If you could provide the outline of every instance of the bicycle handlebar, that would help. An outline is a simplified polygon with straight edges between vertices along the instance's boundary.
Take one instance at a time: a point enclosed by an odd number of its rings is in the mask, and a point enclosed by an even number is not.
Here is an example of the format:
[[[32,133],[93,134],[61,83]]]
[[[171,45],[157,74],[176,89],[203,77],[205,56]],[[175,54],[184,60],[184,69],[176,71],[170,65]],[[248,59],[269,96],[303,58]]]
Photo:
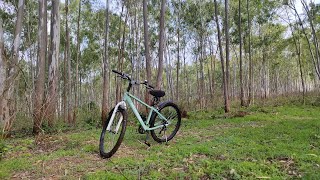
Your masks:
[[[111,71],[119,75],[122,79],[126,79],[130,81],[131,81],[131,80],[130,76],[124,73],[120,72],[116,70],[113,70]]]
[[[139,83],[144,85],[149,89],[154,89],[154,87],[153,86],[148,84],[147,80],[145,80],[144,83]]]
[[[113,70],[111,71],[120,75],[124,74],[116,70]]]
[[[119,75],[122,79],[126,79],[130,81],[130,83],[128,89],[129,91],[131,87],[131,85],[141,85],[141,84],[145,85],[147,89],[153,89],[155,88],[151,85],[149,85],[147,80],[146,80],[142,83],[137,82],[131,79],[130,76],[124,73],[120,72],[116,70],[113,70],[111,71]]]

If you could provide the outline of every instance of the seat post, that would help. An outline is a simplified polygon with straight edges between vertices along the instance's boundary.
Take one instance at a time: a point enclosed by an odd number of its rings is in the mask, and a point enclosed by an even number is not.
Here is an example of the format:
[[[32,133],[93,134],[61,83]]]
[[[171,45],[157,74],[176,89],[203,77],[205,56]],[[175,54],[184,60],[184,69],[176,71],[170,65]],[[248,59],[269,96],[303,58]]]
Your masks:
[[[160,101],[160,98],[159,97],[155,97],[154,95],[152,105],[153,106],[157,105]]]

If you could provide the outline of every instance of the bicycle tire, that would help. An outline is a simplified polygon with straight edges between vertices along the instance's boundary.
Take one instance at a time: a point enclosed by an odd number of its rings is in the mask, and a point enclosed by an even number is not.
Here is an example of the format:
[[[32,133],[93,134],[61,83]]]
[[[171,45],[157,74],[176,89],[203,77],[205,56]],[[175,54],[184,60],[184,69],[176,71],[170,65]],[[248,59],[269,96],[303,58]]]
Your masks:
[[[105,139],[106,135],[109,135],[114,134],[115,136],[115,133],[111,131],[107,132],[106,129],[108,125],[112,115],[114,108],[110,111],[107,119],[106,122],[103,127],[102,130],[100,137],[99,147],[100,155],[103,158],[110,158],[112,154],[113,156],[120,146],[123,140],[125,133],[126,129],[127,117],[127,111],[119,107],[116,113],[115,120],[114,118],[113,124],[117,124],[118,121],[115,121],[117,117],[118,113],[120,113],[121,114],[123,118],[120,129],[119,130],[117,134],[120,132],[120,134],[113,147],[109,150],[105,151]]]
[[[160,137],[159,136],[161,132],[161,129],[159,134],[158,131],[159,129],[149,131],[151,132],[151,134],[152,138],[156,141],[160,143],[169,141],[175,136],[179,129],[181,125],[181,113],[177,105],[172,102],[168,101],[168,102],[161,103],[158,107],[159,110],[158,111],[168,119],[168,117],[166,117],[165,110],[169,110],[171,108],[176,115],[175,120],[176,120],[176,124],[173,130],[170,134],[171,135],[167,136],[164,134],[166,136]],[[162,121],[158,118],[158,114],[154,112],[151,117],[150,122],[150,128],[155,127],[156,120],[157,122]],[[170,126],[171,125],[167,126],[170,127]]]

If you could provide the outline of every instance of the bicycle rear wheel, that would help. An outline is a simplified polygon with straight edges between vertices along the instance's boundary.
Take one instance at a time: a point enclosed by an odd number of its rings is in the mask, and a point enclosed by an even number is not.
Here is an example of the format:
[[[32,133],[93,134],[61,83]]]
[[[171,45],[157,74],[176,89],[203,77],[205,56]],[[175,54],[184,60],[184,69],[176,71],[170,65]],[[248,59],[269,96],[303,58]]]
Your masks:
[[[124,137],[124,136],[126,129],[127,118],[127,114],[126,110],[122,109],[119,107],[116,113],[113,121],[111,125],[110,131],[107,130],[107,127],[110,121],[114,108],[109,112],[109,114],[108,118],[104,124],[101,134],[100,139],[99,148],[101,157],[106,158],[110,158],[118,149]],[[118,131],[116,131],[116,127],[121,119],[121,123],[119,127]]]
[[[175,136],[179,129],[181,124],[181,114],[179,109],[177,105],[171,102],[165,102],[159,106],[159,112],[169,121],[167,122],[161,118],[159,116],[157,113],[153,113],[153,114],[150,121],[150,127],[155,127],[160,125],[164,125],[170,123],[169,125],[151,131],[151,135],[155,141],[160,142],[158,143],[170,141],[170,140]]]

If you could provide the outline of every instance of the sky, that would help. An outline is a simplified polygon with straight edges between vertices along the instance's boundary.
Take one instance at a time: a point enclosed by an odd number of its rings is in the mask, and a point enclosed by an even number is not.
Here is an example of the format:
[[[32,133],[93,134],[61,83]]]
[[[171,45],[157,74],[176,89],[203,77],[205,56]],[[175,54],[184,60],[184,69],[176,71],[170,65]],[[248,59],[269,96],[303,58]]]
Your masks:
[[[2,0],[0,0],[0,10],[10,13],[13,13],[13,7],[9,6]],[[110,9],[114,11],[116,13],[120,12],[120,8],[122,8],[116,3],[119,1],[115,1],[109,0],[110,4]],[[300,1],[301,0],[296,0],[296,2],[295,4],[297,8],[299,13],[303,12],[302,11],[302,5]],[[106,0],[97,0],[100,1],[102,7],[105,7],[106,3]],[[307,0],[307,2],[313,1],[314,2],[318,4],[319,2],[320,4],[320,0]],[[64,0],[60,0],[60,2],[64,3],[66,1]],[[101,7],[97,7],[95,8],[99,8]]]
[[[296,0],[296,3],[295,4],[299,13],[303,12],[302,11],[302,5],[300,1],[301,0]],[[115,8],[119,9],[120,12],[120,7],[117,7],[116,3],[115,5],[115,1],[109,0],[110,4],[111,2],[110,9],[117,9]],[[320,2],[320,0],[307,0],[308,3],[311,2],[311,1],[317,3],[315,4],[319,4]],[[106,0],[97,0],[101,2],[101,5],[102,3],[105,8],[106,4]],[[61,0],[59,1],[64,3],[65,1],[66,0]]]

